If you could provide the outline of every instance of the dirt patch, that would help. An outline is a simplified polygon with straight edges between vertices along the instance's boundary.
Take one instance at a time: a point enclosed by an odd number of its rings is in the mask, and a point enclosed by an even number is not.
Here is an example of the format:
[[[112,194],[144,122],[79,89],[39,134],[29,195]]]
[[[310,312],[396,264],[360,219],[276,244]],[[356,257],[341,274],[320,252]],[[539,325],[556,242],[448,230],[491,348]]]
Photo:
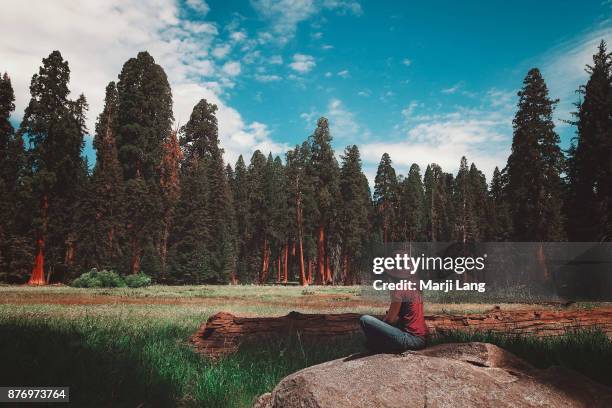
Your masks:
[[[193,297],[189,298],[179,297],[139,297],[95,294],[85,295],[80,293],[70,294],[52,294],[21,293],[17,294],[7,294],[0,299],[0,304],[10,304],[23,305],[27,304],[76,305],[116,305],[120,304],[131,305],[189,305],[214,306],[230,304],[240,306],[266,306],[284,308],[325,309],[334,306],[345,308],[357,307],[366,308],[374,308],[381,307],[380,303],[352,297],[348,295],[328,294],[320,294],[296,297],[284,297],[280,296],[273,299],[264,299],[256,298],[223,296],[207,297]]]

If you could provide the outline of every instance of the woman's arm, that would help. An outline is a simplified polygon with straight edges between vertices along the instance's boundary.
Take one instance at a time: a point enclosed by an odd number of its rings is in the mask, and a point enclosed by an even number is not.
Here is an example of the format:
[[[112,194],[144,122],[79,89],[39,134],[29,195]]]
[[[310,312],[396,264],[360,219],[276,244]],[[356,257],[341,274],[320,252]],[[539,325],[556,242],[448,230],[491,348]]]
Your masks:
[[[399,314],[401,306],[401,302],[395,301],[391,301],[389,308],[384,319],[385,322],[391,324],[395,324],[399,318]]]

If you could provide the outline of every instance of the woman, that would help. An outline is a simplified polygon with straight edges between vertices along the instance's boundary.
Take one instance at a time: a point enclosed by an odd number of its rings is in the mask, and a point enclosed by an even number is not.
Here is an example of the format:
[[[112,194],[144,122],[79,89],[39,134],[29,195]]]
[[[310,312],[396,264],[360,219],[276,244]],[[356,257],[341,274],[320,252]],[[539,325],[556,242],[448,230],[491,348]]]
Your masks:
[[[360,319],[360,323],[366,338],[366,346],[369,351],[376,352],[402,352],[408,350],[416,350],[424,348],[426,344],[427,329],[424,318],[422,297],[419,290],[396,290],[390,291],[391,301],[389,308],[383,321],[369,315],[363,315]]]

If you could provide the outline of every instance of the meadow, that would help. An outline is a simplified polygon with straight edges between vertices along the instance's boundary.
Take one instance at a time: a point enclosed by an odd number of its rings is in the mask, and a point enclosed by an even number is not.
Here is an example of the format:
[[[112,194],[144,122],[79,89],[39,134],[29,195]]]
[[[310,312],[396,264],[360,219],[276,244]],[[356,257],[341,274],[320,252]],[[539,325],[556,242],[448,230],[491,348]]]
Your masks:
[[[343,312],[384,313],[385,305],[361,296],[360,287],[236,286],[154,286],[146,288],[80,289],[61,286],[40,287],[0,286],[0,385],[54,385],[71,387],[71,401],[81,406],[177,406],[248,407],[257,396],[272,389],[281,378],[302,368],[363,350],[361,335],[341,342],[334,341],[324,344],[304,344],[298,337],[264,344],[247,345],[234,355],[213,362],[194,353],[187,339],[209,316],[221,310],[244,316],[278,316],[291,311],[337,313]],[[555,364],[576,369],[600,382],[612,385],[608,369],[612,363],[612,341],[600,332],[580,332],[553,339],[513,338],[483,333],[471,336],[456,334],[432,340],[438,342],[479,340],[500,344],[541,368]],[[437,303],[427,302],[426,313],[467,313],[487,311],[493,305],[477,303]],[[527,304],[500,304],[505,309],[535,307]],[[591,304],[576,304],[571,307],[588,308],[598,306]]]

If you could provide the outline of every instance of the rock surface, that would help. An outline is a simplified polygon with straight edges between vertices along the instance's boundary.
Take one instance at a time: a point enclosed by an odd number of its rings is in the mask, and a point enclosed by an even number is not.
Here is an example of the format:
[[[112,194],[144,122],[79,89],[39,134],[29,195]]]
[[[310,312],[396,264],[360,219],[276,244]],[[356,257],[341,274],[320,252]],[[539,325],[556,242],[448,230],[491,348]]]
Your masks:
[[[494,345],[485,343],[463,343],[438,345],[421,351],[398,354],[356,355],[328,362],[301,370],[283,379],[272,392],[260,396],[253,407],[260,408],[278,408],[307,407],[311,408],[376,407],[562,407],[612,407],[612,389],[597,383],[576,372],[558,367],[537,369],[510,353]]]
[[[293,312],[281,317],[245,318],[222,312],[210,317],[191,338],[198,352],[210,357],[214,357],[236,351],[240,343],[246,340],[260,341],[273,336],[285,336],[299,331],[303,339],[327,338],[353,334],[360,331],[358,322],[359,314],[352,313],[338,314],[304,314]],[[592,310],[552,310],[504,311],[497,308],[487,313],[462,315],[439,314],[426,316],[426,323],[431,334],[443,334],[455,331],[489,331],[508,334],[525,334],[541,336],[552,336],[561,335],[569,330],[598,328],[612,337],[612,308],[600,308]]]

